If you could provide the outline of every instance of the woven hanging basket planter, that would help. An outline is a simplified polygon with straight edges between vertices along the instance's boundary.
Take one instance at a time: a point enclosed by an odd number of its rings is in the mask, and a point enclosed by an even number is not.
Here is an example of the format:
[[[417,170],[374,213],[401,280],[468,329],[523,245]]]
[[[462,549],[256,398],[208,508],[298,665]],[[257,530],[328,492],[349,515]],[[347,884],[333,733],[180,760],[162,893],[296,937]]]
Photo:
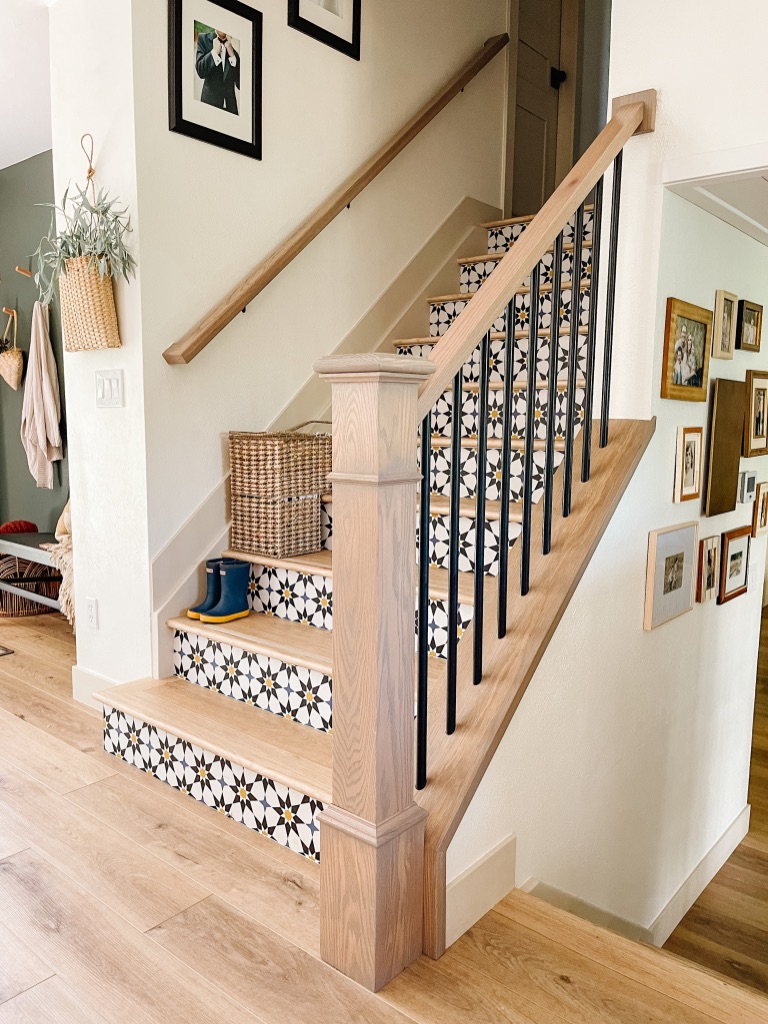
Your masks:
[[[10,326],[13,322],[13,346],[0,353],[0,377],[5,380],[14,391],[18,390],[21,384],[23,373],[23,354],[17,347],[17,324],[18,320],[17,313],[13,310],[9,318],[2,341],[7,343]]]
[[[65,350],[69,352],[116,348],[121,347],[114,300],[112,277],[106,275],[102,278],[97,267],[88,256],[83,256],[66,260],[66,273],[62,275],[59,281],[62,328]]]

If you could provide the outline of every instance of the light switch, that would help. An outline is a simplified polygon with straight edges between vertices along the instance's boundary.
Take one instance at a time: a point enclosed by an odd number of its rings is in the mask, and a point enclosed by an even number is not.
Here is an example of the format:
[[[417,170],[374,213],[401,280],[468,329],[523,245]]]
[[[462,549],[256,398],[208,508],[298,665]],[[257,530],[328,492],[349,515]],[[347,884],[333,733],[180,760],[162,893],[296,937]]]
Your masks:
[[[96,371],[96,408],[120,408],[124,406],[124,376],[122,370]]]

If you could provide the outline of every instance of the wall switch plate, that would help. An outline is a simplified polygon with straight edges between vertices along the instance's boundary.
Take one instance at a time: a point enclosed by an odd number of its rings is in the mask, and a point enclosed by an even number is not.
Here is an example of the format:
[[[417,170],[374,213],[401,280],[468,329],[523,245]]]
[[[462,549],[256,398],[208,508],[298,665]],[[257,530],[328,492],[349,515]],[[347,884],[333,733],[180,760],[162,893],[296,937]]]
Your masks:
[[[95,630],[99,630],[98,602],[96,598],[86,598],[86,619],[88,627]]]
[[[108,371],[97,371],[95,375],[96,381],[96,408],[122,408],[124,404],[124,375],[122,370],[112,370]]]

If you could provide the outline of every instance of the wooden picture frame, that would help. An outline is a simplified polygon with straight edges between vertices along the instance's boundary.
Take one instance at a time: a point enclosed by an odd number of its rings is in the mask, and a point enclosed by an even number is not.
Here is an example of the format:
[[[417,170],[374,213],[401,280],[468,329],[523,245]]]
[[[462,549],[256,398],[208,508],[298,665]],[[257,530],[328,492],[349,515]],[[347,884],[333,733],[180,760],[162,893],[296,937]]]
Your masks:
[[[738,315],[736,344],[738,349],[747,352],[759,353],[760,349],[763,311],[762,305],[745,300],[740,300],[738,306]]]
[[[706,400],[711,346],[713,315],[711,311],[675,298],[668,298],[665,325],[663,366],[661,388],[661,397],[674,400],[702,402]]]
[[[288,25],[359,62],[361,53],[361,0],[288,0]]]
[[[755,538],[768,534],[768,482],[762,482],[757,485],[755,500],[753,510],[752,533],[752,537]]]
[[[673,501],[677,503],[685,501],[701,499],[701,484],[703,453],[703,427],[679,427],[677,433],[677,442]]]
[[[717,378],[712,383],[712,395],[709,422],[709,436],[707,452],[705,514],[712,516],[735,510],[737,502],[740,464],[746,400],[746,384],[742,381]]]
[[[719,591],[719,583],[720,537],[716,535],[701,540],[699,544],[699,553],[696,596],[697,603],[704,603],[717,598]]]
[[[722,533],[720,587],[717,602],[723,604],[746,593],[748,588],[748,581],[750,546],[752,531],[752,525],[739,528]]]
[[[697,578],[698,522],[693,521],[649,532],[644,617],[644,630],[649,631],[693,609]]]
[[[716,294],[713,320],[712,347],[711,356],[716,359],[732,360],[735,352],[738,322],[738,296],[724,290],[717,290]]]
[[[746,403],[743,436],[743,444],[742,453],[744,457],[752,457],[768,454],[768,371],[758,370],[748,370],[746,376]]]
[[[262,160],[262,111],[263,13],[240,0],[210,0],[204,5],[198,0],[168,0],[168,60],[169,130],[257,160]],[[212,52],[220,31],[225,32],[233,46],[233,60]],[[203,21],[212,5],[222,9],[220,24],[212,28]]]

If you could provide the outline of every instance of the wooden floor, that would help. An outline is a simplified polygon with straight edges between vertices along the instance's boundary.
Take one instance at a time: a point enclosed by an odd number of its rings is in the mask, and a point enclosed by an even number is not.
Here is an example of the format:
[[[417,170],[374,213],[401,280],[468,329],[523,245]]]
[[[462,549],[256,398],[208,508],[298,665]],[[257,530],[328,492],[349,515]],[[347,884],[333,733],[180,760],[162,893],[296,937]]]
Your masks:
[[[768,994],[768,612],[764,612],[761,627],[749,799],[751,806],[750,833],[697,901],[667,942],[665,948]]]
[[[0,642],[16,652],[0,659],[0,1023],[210,1024],[410,1024],[700,1024],[768,1021],[768,999],[676,958],[622,939],[516,891],[506,898],[437,962],[421,959],[376,997],[321,963],[318,954],[318,868],[102,752],[100,718],[69,699],[73,645],[62,619],[48,616],[19,622],[0,620]]]

